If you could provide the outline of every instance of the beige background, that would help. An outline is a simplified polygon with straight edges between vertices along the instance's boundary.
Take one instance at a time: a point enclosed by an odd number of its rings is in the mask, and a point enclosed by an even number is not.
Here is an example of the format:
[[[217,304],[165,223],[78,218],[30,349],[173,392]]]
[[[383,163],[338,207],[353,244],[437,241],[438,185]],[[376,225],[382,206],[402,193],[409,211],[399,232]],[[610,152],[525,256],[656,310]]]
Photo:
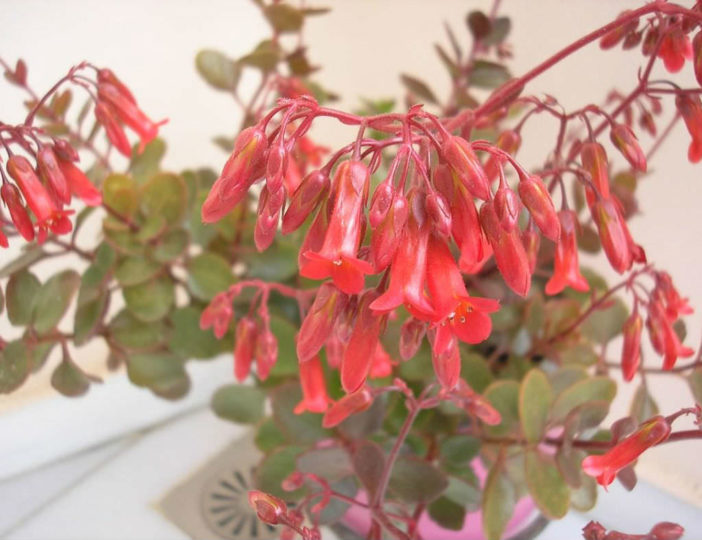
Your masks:
[[[207,164],[217,169],[226,157],[209,141],[213,135],[232,133],[238,124],[237,108],[226,95],[212,91],[194,73],[193,58],[199,48],[219,48],[234,57],[245,53],[266,34],[266,26],[251,3],[245,0],[189,1],[77,1],[4,0],[0,2],[3,23],[0,38],[0,54],[11,63],[20,55],[29,63],[29,80],[39,92],[47,88],[74,63],[84,59],[112,68],[132,88],[144,109],[154,118],[171,118],[163,133],[170,147],[165,164],[174,169]],[[405,71],[423,77],[443,96],[449,85],[431,45],[444,39],[440,25],[447,20],[457,33],[464,34],[464,13],[474,6],[487,8],[489,2],[396,0],[339,0],[326,2],[335,8],[331,15],[311,20],[306,30],[311,59],[325,68],[319,77],[327,87],[345,95],[342,107],[356,107],[359,96],[402,96],[397,74]],[[639,191],[642,214],[631,223],[632,233],[645,247],[651,261],[670,270],[681,292],[690,296],[692,304],[702,310],[702,287],[700,283],[702,223],[698,212],[702,198],[701,168],[686,162],[688,137],[681,125],[650,165],[652,172],[642,183]],[[513,73],[519,74],[587,31],[595,28],[636,2],[579,0],[516,0],[503,2],[502,12],[513,15],[514,28],[510,40],[514,46]],[[528,86],[530,93],[554,93],[567,108],[600,101],[611,87],[632,88],[641,58],[636,52],[606,54],[591,46]],[[657,449],[641,459],[640,475],[702,506],[702,472],[698,466],[700,442],[688,442]],[[672,376],[660,376],[653,391],[663,411],[671,412],[692,402],[686,385]],[[553,124],[536,125],[525,132],[524,152],[519,157],[528,165],[535,165],[555,136]],[[18,123],[23,117],[20,91],[4,86],[0,88],[0,121]],[[42,375],[36,377],[31,388],[11,397],[0,397],[0,409],[10,410],[38,388],[47,388]],[[346,141],[349,133],[327,123],[316,131],[329,145]],[[700,313],[688,318],[688,344],[696,348],[700,338]],[[87,365],[101,362],[100,350],[84,348],[75,357]],[[622,389],[616,403],[619,411],[626,410],[633,385]],[[689,64],[681,76],[686,85],[693,82]],[[1,252],[1,262],[12,252]],[[605,269],[602,259],[594,264]],[[651,363],[659,361],[649,353]],[[665,103],[668,114],[673,105]]]

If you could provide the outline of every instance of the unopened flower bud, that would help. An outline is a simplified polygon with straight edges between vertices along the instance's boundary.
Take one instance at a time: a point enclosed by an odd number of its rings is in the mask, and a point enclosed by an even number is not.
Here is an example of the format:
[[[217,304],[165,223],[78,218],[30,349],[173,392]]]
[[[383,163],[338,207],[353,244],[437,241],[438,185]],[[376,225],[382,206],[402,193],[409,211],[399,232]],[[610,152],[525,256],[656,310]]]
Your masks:
[[[386,180],[379,185],[374,192],[371,201],[369,212],[369,222],[372,228],[377,227],[384,220],[388,213],[395,195],[395,189],[393,183],[390,181]]]
[[[391,207],[386,214],[384,219],[373,231],[371,238],[371,259],[376,272],[380,272],[389,266],[396,252],[401,240],[403,231],[407,222],[409,211],[407,199],[401,194],[397,194],[392,201]]]
[[[258,329],[255,321],[249,317],[244,317],[237,323],[235,334],[234,362],[234,373],[237,380],[241,383],[248,377],[255,352]]]
[[[78,153],[69,142],[64,139],[56,139],[53,144],[53,148],[56,155],[60,160],[65,161],[74,162],[79,161],[79,157]]]
[[[520,208],[519,200],[515,192],[504,183],[501,183],[500,187],[497,191],[494,198],[494,205],[495,211],[502,227],[505,231],[510,232],[516,228],[518,223]]]
[[[615,124],[612,128],[610,134],[611,141],[622,154],[633,168],[646,173],[647,165],[645,155],[638,142],[632,130],[627,126],[623,124]]]
[[[304,412],[322,413],[326,411],[331,400],[327,394],[326,385],[323,368],[319,356],[316,355],[312,358],[299,364],[299,374],[303,397],[299,404],[294,409],[294,414],[300,414]]]
[[[540,241],[541,237],[533,227],[527,227],[521,234],[521,239],[525,249],[529,263],[529,267],[532,274],[533,274],[536,268],[540,246]]]
[[[624,343],[622,349],[622,373],[625,381],[631,381],[636,373],[640,364],[640,349],[641,335],[643,323],[641,318],[637,311],[635,311],[625,322],[623,326]]]
[[[283,144],[277,144],[270,149],[268,153],[266,167],[266,185],[269,191],[276,192],[283,186],[283,180],[287,168],[288,154]]]
[[[603,146],[596,142],[586,142],[582,146],[580,151],[582,166],[589,174],[593,186],[600,196],[608,199],[610,192],[607,155]],[[586,187],[585,191],[588,205],[592,205],[596,199],[597,195],[593,192],[591,187]]]
[[[254,241],[258,251],[261,252],[268,248],[274,240],[278,225],[281,210],[284,204],[285,196],[285,191],[281,184],[280,189],[276,192],[270,192],[267,185],[263,188],[260,194],[258,208],[258,215],[254,231]]]
[[[450,168],[452,172],[468,190],[473,196],[483,200],[487,200],[489,196],[489,183],[485,172],[480,161],[476,155],[470,143],[461,137],[455,136],[448,136],[443,144],[441,152]]]
[[[639,22],[638,19],[634,19],[615,28],[603,36],[600,40],[600,48],[604,49],[608,49],[612,48],[622,41],[625,37],[636,30]],[[625,17],[632,11],[626,10],[619,15],[618,19]]]
[[[356,392],[346,395],[332,405],[326,412],[323,418],[322,425],[326,428],[331,428],[336,426],[352,415],[367,409],[372,404],[373,398],[371,392],[367,387],[363,387]]]
[[[0,196],[7,207],[9,211],[11,219],[16,229],[22,236],[28,242],[33,240],[35,235],[34,226],[25,208],[19,191],[17,187],[8,182],[1,185],[0,192]]]
[[[520,148],[522,140],[519,133],[511,129],[501,132],[498,136],[495,145],[500,149],[513,156]],[[496,154],[490,154],[486,162],[484,169],[488,179],[490,181],[494,180],[499,175],[500,159]]]
[[[688,153],[688,158],[690,162],[696,163],[702,160],[702,103],[699,97],[688,94],[679,94],[676,98],[676,106],[684,121],[692,140],[689,146]]]
[[[614,201],[609,198],[601,198],[593,203],[591,207],[592,216],[597,226],[602,246],[612,266],[617,272],[622,273],[630,269],[633,263],[633,256],[629,244],[625,230],[626,224],[621,215]]]
[[[399,352],[403,360],[408,360],[414,356],[420,347],[426,331],[426,323],[413,317],[408,317],[403,324],[400,331]]]
[[[37,153],[37,167],[40,176],[44,181],[57,205],[64,205],[69,203],[71,199],[71,194],[66,180],[60,168],[56,157],[51,146],[42,145]]]
[[[262,330],[259,331],[256,337],[256,347],[255,352],[257,367],[257,373],[260,380],[266,380],[276,362],[278,357],[278,343],[276,338],[269,327],[265,326]]]
[[[257,490],[249,491],[248,498],[250,506],[255,510],[258,517],[263,522],[271,525],[275,525],[281,522],[281,518],[287,513],[287,506],[283,501],[276,497]]]
[[[653,540],[679,540],[685,532],[684,528],[678,524],[670,522],[662,522],[657,524],[651,529],[649,534],[651,535]]]
[[[228,330],[232,319],[233,313],[232,303],[230,297],[225,291],[217,294],[203,311],[200,318],[200,328],[204,330],[213,326],[214,334],[218,339],[222,339]]]
[[[348,297],[336,288],[332,282],[325,282],[319,288],[312,305],[301,325],[297,340],[296,348],[298,359],[301,363],[307,361],[318,353],[332,332],[338,316],[344,309],[348,301]]]
[[[304,222],[314,209],[318,207],[322,198],[325,197],[329,190],[330,180],[328,175],[319,170],[315,170],[306,175],[290,198],[289,204],[283,217],[282,226],[282,234],[288,234],[298,229]]]
[[[58,164],[66,180],[71,193],[79,198],[88,206],[99,206],[102,202],[102,193],[96,188],[85,174],[75,165],[70,161],[66,161],[59,159]]]
[[[98,122],[102,125],[111,144],[123,155],[128,158],[131,158],[132,149],[126,134],[111,107],[104,103],[98,102],[95,107],[95,115]]]
[[[437,191],[433,191],[427,195],[425,203],[427,215],[432,223],[434,232],[445,238],[451,234],[451,228],[452,218],[448,203],[444,197]]]

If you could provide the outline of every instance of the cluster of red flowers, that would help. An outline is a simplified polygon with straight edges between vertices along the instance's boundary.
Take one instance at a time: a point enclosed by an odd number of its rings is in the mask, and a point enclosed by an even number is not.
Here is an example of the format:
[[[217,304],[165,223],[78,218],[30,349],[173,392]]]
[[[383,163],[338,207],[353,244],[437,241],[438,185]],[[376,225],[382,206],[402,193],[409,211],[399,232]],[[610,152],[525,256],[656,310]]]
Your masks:
[[[10,221],[18,233],[27,241],[32,241],[36,237],[39,243],[44,242],[49,232],[59,235],[69,233],[72,229],[72,223],[68,217],[73,211],[67,208],[73,196],[79,197],[88,207],[102,204],[102,194],[76,164],[79,159],[78,153],[67,140],[48,136],[41,128],[33,127],[28,119],[29,124],[14,126],[0,124],[0,135],[7,157],[4,170],[0,169],[2,180],[0,196],[10,215]],[[95,114],[98,121],[104,128],[110,142],[124,155],[131,156],[131,147],[123,128],[123,123],[134,130],[141,139],[140,149],[157,136],[159,123],[153,123],[139,108],[129,89],[108,69],[98,69],[97,74],[97,97],[95,105]],[[7,247],[8,243],[6,235],[0,227],[0,246]],[[80,84],[86,84],[83,77]],[[35,116],[30,113],[29,120]],[[29,210],[35,219],[31,219]]]

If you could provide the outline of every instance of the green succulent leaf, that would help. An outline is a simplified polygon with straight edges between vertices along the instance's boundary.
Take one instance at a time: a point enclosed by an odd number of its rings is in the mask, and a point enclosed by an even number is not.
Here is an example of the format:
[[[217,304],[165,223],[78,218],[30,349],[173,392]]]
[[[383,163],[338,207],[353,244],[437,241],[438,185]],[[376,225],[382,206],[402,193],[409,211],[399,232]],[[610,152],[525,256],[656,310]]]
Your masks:
[[[6,287],[6,300],[8,316],[11,323],[16,326],[24,326],[30,323],[36,300],[37,294],[41,288],[41,284],[38,278],[28,270],[22,270],[11,275]]]
[[[39,290],[36,294],[36,299],[33,314],[33,327],[39,334],[43,334],[56,327],[66,312],[80,284],[81,279],[79,274],[72,270],[66,270],[51,277]]]
[[[237,384],[232,384],[220,388],[216,391],[212,399],[211,405],[216,415],[223,419],[238,423],[253,424],[258,422],[263,416],[264,410],[265,394],[259,389],[252,386]]]

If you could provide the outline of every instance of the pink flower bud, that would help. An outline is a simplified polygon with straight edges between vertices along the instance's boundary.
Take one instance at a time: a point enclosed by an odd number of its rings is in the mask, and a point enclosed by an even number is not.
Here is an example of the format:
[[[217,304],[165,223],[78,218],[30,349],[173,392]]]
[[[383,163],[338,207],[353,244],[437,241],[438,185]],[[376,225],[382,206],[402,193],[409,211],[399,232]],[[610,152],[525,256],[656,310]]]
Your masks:
[[[326,202],[323,202],[309,228],[298,253],[298,265],[300,268],[309,263],[306,253],[319,251],[323,244],[329,221],[329,214]]]
[[[203,311],[200,318],[200,328],[203,330],[212,327],[214,328],[214,334],[218,339],[222,339],[228,330],[233,316],[233,311],[231,299],[227,293],[223,292],[217,294]]]
[[[269,191],[277,193],[283,185],[283,179],[287,169],[288,153],[283,145],[284,144],[277,144],[270,149],[268,154],[266,166],[266,185]]]
[[[408,317],[403,324],[401,328],[399,346],[400,357],[404,360],[408,360],[414,356],[420,347],[426,331],[426,323],[412,317]]]
[[[522,140],[520,134],[513,130],[507,130],[500,133],[497,138],[495,145],[500,149],[511,155],[516,154],[521,145]],[[499,175],[500,159],[497,155],[491,153],[489,156],[484,168],[486,174],[489,181],[494,180]]]
[[[282,185],[277,192],[273,193],[269,191],[268,186],[265,186],[260,193],[257,213],[258,215],[254,231],[254,240],[258,251],[261,252],[268,248],[274,240],[278,225],[281,211],[285,200],[285,191]]]
[[[557,244],[554,265],[554,273],[547,283],[545,289],[546,294],[553,295],[560,293],[567,286],[579,291],[586,291],[590,289],[587,280],[580,274],[576,233],[578,224],[576,214],[571,210],[560,210],[559,215],[561,226],[561,233]]]
[[[238,323],[236,327],[235,338],[234,359],[235,363],[234,368],[234,373],[237,381],[242,382],[248,377],[256,348],[258,330],[255,321],[248,317],[244,317]]]
[[[110,84],[118,90],[121,96],[132,103],[137,103],[133,95],[126,85],[124,85],[110,69],[104,68],[98,70],[98,75],[97,79],[99,84]]]
[[[45,145],[40,147],[37,153],[37,166],[39,174],[48,188],[50,194],[58,206],[70,203],[71,195],[67,181],[59,165],[56,157],[51,146]]]
[[[266,380],[277,360],[278,354],[278,343],[275,336],[268,327],[265,327],[258,332],[256,339],[256,345],[255,354],[257,366],[257,373],[260,380]]]
[[[524,246],[528,261],[529,261],[529,268],[531,273],[533,274],[536,268],[540,246],[541,237],[533,226],[524,230],[521,234],[521,239]]]
[[[276,497],[257,490],[249,491],[248,498],[249,504],[256,512],[259,519],[265,523],[272,525],[279,524],[287,512],[287,506],[283,501]]]
[[[583,144],[580,151],[582,166],[589,173],[592,184],[601,197],[605,198],[609,198],[610,192],[609,184],[608,163],[606,153],[604,147],[600,144],[596,142],[588,142]],[[596,195],[589,186],[585,190],[588,204],[592,205],[596,199]]]
[[[463,138],[456,136],[450,136],[443,142],[441,153],[449,166],[452,174],[455,175],[473,196],[483,200],[487,200],[489,196],[489,185],[487,177],[480,161],[473,150],[471,144]]]
[[[326,428],[331,428],[336,426],[352,415],[367,409],[372,403],[373,397],[370,391],[366,386],[353,393],[346,395],[332,405],[326,412],[323,418],[322,425]]]
[[[313,357],[319,352],[326,341],[331,334],[337,319],[348,303],[348,297],[337,289],[332,282],[325,282],[319,287],[313,303],[302,322],[297,340],[296,349],[299,361],[303,363]]]
[[[369,222],[372,228],[376,228],[385,218],[391,207],[395,194],[395,189],[393,183],[387,179],[379,185],[374,192],[371,201],[369,212]]]
[[[623,328],[624,341],[622,349],[622,373],[625,381],[631,381],[636,373],[640,364],[640,347],[642,327],[643,323],[639,313],[635,311],[625,322]]]
[[[76,162],[79,161],[79,156],[77,152],[69,142],[63,139],[56,139],[53,145],[53,149],[57,157],[62,161]]]
[[[496,192],[493,203],[500,224],[505,231],[510,232],[516,228],[519,216],[520,208],[520,204],[515,192],[505,185],[505,183],[501,183],[500,187]]]
[[[610,134],[611,141],[627,160],[633,168],[646,173],[647,165],[645,155],[638,142],[632,130],[627,126],[623,124],[615,124],[612,128]]]
[[[433,191],[426,196],[425,202],[427,215],[431,222],[435,233],[442,237],[447,238],[451,233],[452,217],[447,200],[437,191]]]
[[[282,226],[282,234],[288,234],[298,229],[304,222],[314,209],[318,207],[322,198],[326,196],[329,190],[330,180],[328,175],[318,169],[309,173],[301,182],[290,198],[289,204],[283,217]]]
[[[657,524],[651,529],[649,534],[652,536],[652,540],[679,540],[684,533],[684,528],[678,524],[670,522],[662,522]]]
[[[432,356],[432,360],[434,371],[439,382],[443,388],[449,390],[455,387],[459,380],[461,367],[460,354],[457,340],[455,336],[451,336],[444,346],[442,351],[437,353],[435,350]]]
[[[11,219],[16,229],[22,236],[25,240],[29,242],[33,240],[35,235],[34,226],[25,208],[18,188],[14,185],[8,182],[3,184],[0,190],[0,194],[9,211]]]
[[[507,232],[501,226],[492,202],[488,201],[480,208],[480,222],[493,250],[497,266],[505,282],[513,291],[522,296],[526,295],[530,287],[531,281],[531,274],[527,256],[517,230]]]
[[[591,208],[592,217],[597,226],[602,246],[612,266],[617,272],[622,273],[630,269],[633,263],[633,258],[625,230],[626,224],[612,199],[606,199],[602,198],[594,202]]]
[[[626,36],[637,29],[639,23],[638,19],[634,19],[613,29],[600,39],[600,48],[604,49],[608,49],[612,48],[622,41]],[[626,10],[621,13],[618,17],[618,19],[626,16],[632,11]]]
[[[266,135],[260,128],[253,126],[242,131],[237,137],[232,154],[227,161],[219,177],[212,187],[202,207],[202,216],[203,222],[209,223],[218,221],[233,209],[246,195],[251,185],[264,174],[267,145]]]
[[[377,273],[384,270],[391,262],[396,252],[402,237],[402,233],[407,222],[409,210],[407,201],[403,194],[397,194],[393,200],[389,211],[385,213],[385,219],[372,231],[370,251],[371,249],[371,260]]]

